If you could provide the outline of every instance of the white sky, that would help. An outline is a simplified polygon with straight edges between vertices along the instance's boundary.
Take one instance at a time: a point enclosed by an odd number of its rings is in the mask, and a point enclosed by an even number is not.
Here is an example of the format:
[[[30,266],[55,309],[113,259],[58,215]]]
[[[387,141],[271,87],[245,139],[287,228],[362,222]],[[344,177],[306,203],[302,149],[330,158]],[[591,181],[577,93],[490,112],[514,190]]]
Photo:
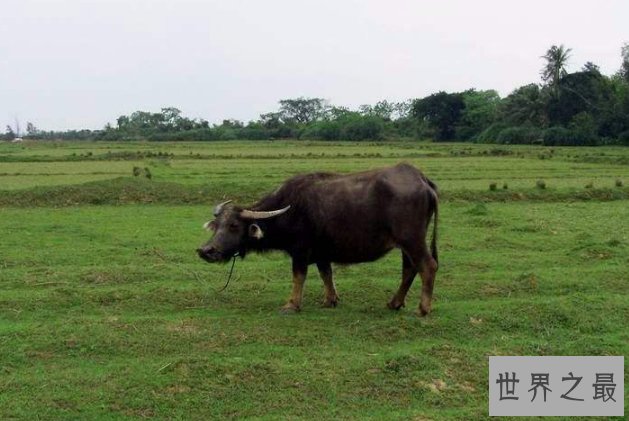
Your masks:
[[[97,128],[135,110],[156,111],[165,106],[179,107],[187,117],[202,117],[213,123],[225,118],[256,119],[260,113],[276,110],[279,99],[303,96],[323,97],[338,105],[353,107],[382,99],[397,100],[421,97],[440,90],[496,89],[504,96],[520,85],[539,81],[540,57],[552,43],[574,48],[570,69],[577,70],[588,60],[598,64],[604,74],[614,73],[620,66],[620,46],[629,40],[629,2],[625,0],[586,1],[552,0],[507,1],[503,0],[170,0],[0,0],[0,130],[19,117],[23,128],[29,120],[42,129]]]

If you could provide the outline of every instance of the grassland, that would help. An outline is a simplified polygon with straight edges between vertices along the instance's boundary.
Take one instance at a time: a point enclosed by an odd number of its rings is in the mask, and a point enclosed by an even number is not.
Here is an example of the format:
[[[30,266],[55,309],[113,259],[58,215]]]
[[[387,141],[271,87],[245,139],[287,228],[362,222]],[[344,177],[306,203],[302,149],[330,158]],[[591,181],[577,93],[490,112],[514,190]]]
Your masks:
[[[192,144],[0,144],[0,420],[152,419],[359,420],[479,420],[488,418],[488,355],[629,355],[629,205],[626,187],[615,187],[616,180],[629,184],[629,148],[535,148],[429,144],[346,144],[259,142]],[[280,254],[251,256],[236,265],[236,277],[226,291],[220,292],[229,268],[204,264],[192,251],[208,237],[199,227],[210,216],[210,204],[226,195],[250,202],[294,173],[316,170],[352,171],[391,164],[404,159],[425,170],[443,189],[440,244],[442,265],[437,278],[435,312],[422,320],[411,314],[419,299],[418,283],[411,289],[407,308],[395,314],[384,306],[399,284],[401,258],[395,252],[376,263],[335,268],[341,303],[337,309],[321,309],[322,285],[314,270],[307,283],[304,312],[294,316],[280,316],[277,311],[290,291],[290,262]],[[150,168],[152,180],[132,177],[132,167]],[[540,178],[548,185],[543,191],[534,186]],[[487,190],[494,181],[499,191]]]

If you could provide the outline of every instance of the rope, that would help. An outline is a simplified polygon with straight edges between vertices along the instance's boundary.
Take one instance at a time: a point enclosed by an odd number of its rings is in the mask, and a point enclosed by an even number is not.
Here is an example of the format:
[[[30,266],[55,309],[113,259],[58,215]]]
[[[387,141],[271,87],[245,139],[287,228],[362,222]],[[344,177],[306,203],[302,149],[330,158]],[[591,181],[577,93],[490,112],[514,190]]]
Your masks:
[[[233,272],[237,256],[238,256],[238,253],[236,253],[233,257],[232,265],[230,271],[227,281],[223,288],[217,291],[218,292],[223,292],[228,286],[232,277]]]
[[[153,252],[162,260],[166,263],[175,265],[177,267],[182,271],[192,274],[196,279],[197,281],[204,282],[208,282],[199,277],[198,273],[172,261],[166,258],[157,248],[153,248]],[[228,286],[232,277],[233,272],[237,256],[239,256],[239,253],[236,253],[233,257],[232,265],[230,271],[226,284],[219,290],[216,292],[223,292]]]

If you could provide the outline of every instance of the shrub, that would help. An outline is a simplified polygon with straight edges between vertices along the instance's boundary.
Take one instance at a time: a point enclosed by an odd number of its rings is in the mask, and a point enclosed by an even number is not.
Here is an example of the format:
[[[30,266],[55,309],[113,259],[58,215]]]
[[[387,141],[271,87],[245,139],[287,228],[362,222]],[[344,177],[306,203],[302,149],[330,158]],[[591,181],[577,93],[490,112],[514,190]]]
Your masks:
[[[534,144],[539,143],[540,135],[540,131],[534,127],[524,126],[518,127],[510,127],[502,130],[498,136],[498,143],[503,144]]]
[[[369,140],[379,140],[382,138],[383,126],[382,120],[374,116],[360,116],[362,117],[344,118],[339,120],[341,127],[341,138],[344,140],[356,141]]]
[[[592,189],[594,186],[593,182],[588,182],[585,186],[586,189]]]
[[[593,115],[587,112],[581,112],[573,117],[568,127],[574,139],[578,140],[581,143],[595,145],[598,143],[598,125]]]
[[[133,175],[133,176],[137,177],[140,176],[142,171],[140,167],[134,166],[132,171]]]
[[[623,185],[623,181],[619,179],[615,180],[615,186],[618,187],[622,187]]]
[[[508,126],[503,123],[494,123],[488,127],[475,137],[474,140],[479,143],[498,143],[498,137],[501,131],[505,130]]]
[[[629,146],[629,131],[625,131],[619,135],[619,139],[618,140],[621,145]]]
[[[537,188],[540,189],[546,189],[546,184],[544,180],[537,180],[536,185]]]
[[[302,138],[310,139],[315,140],[339,140],[341,137],[341,129],[339,124],[335,121],[323,121],[321,122],[314,123],[302,134]]]
[[[144,168],[145,177],[148,179],[152,179],[152,174],[149,168],[147,167]]]
[[[357,113],[351,113],[330,121],[320,121],[312,124],[298,136],[302,139],[325,140],[346,140],[353,141],[376,140],[381,140],[383,136],[384,125],[382,119],[375,116],[362,116]]]
[[[583,131],[572,130],[560,126],[556,126],[548,129],[542,134],[543,144],[547,146],[592,146],[598,144],[598,139],[590,133]]]
[[[497,183],[494,182],[489,185],[489,190],[492,191],[496,191],[497,189]]]
[[[506,190],[508,189],[508,184],[505,182],[502,187],[505,191]]]

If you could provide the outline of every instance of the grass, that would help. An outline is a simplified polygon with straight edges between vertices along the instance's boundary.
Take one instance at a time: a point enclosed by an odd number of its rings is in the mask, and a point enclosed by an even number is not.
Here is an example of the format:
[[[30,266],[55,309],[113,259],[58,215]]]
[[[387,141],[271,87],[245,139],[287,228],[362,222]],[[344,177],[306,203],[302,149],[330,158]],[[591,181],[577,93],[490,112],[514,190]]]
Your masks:
[[[484,145],[476,145],[417,143],[381,143],[271,142],[143,143],[50,143],[0,144],[0,190],[23,189],[46,185],[68,185],[132,175],[133,167],[149,167],[156,181],[166,181],[195,186],[231,184],[231,190],[245,188],[267,190],[280,183],[288,176],[313,170],[350,172],[391,165],[403,160],[413,163],[438,180],[441,190],[469,190],[484,191],[491,182],[508,182],[512,189],[525,189],[535,186],[536,181],[541,178],[548,181],[550,188],[582,188],[589,181],[602,188],[614,188],[616,180],[625,180],[629,173],[629,153],[626,148],[611,147],[601,148],[551,148],[511,146],[491,147]],[[540,155],[553,158],[540,159]],[[40,162],[43,157],[50,161]],[[159,154],[168,155],[158,159]]]
[[[319,144],[303,147],[278,142],[256,144],[265,153],[300,153],[304,159],[172,159],[169,166],[152,166],[153,181],[132,177],[132,166],[146,167],[145,161],[79,162],[27,160],[36,155],[64,156],[68,151],[127,146],[94,144],[28,145],[21,162],[0,163],[0,173],[8,173],[6,165],[24,165],[19,171],[45,180],[46,165],[87,165],[71,175],[74,185],[58,181],[45,187],[0,190],[0,420],[144,419],[219,420],[333,419],[338,420],[479,420],[488,418],[488,355],[629,355],[629,234],[626,188],[583,189],[584,181],[572,185],[553,175],[570,166],[589,175],[614,173],[612,180],[629,176],[627,168],[610,162],[590,163],[518,157],[530,153],[519,147],[506,148],[514,154],[501,157],[485,154],[451,157],[446,147],[458,152],[468,146],[421,144],[427,150],[437,148],[440,156],[421,158],[429,176],[441,186],[447,173],[454,175],[451,187],[444,189],[440,229],[440,267],[435,292],[435,312],[422,320],[412,314],[419,301],[420,283],[412,287],[406,309],[393,313],[384,306],[399,284],[401,260],[397,251],[375,263],[334,268],[341,301],[337,309],[321,309],[322,286],[315,269],[310,272],[302,314],[280,317],[278,310],[290,293],[290,262],[283,254],[251,255],[236,265],[235,276],[227,290],[219,294],[230,267],[207,265],[194,255],[194,249],[209,238],[200,225],[211,217],[210,205],[225,194],[250,202],[293,172],[323,168],[349,170],[378,166],[396,158],[307,157],[308,148],[324,148]],[[528,167],[532,182],[522,185],[503,172],[509,190],[487,191],[497,168]],[[87,171],[119,171],[119,164],[131,165],[127,175],[108,181],[91,181]],[[187,148],[212,149],[215,145],[168,144],[162,150],[185,155]],[[334,146],[384,154],[389,145],[355,146]],[[248,155],[251,142],[215,146]],[[465,175],[486,180],[475,189]],[[546,190],[536,189],[535,181],[542,178],[549,184]],[[190,173],[204,171],[183,183],[181,175]],[[406,145],[392,145],[390,150],[407,152]],[[555,148],[554,156],[570,154],[567,149]],[[0,156],[9,154],[6,145],[0,145]],[[622,159],[621,151],[613,150],[614,160]]]

